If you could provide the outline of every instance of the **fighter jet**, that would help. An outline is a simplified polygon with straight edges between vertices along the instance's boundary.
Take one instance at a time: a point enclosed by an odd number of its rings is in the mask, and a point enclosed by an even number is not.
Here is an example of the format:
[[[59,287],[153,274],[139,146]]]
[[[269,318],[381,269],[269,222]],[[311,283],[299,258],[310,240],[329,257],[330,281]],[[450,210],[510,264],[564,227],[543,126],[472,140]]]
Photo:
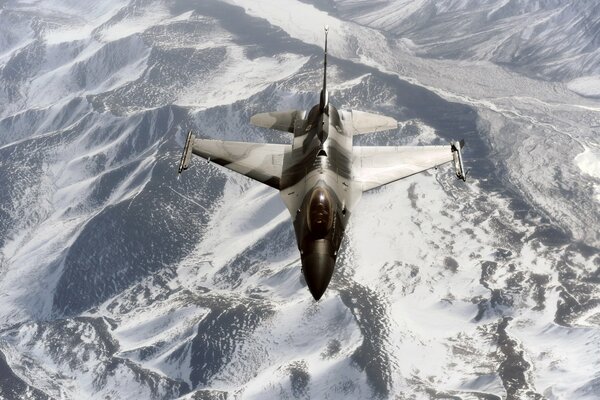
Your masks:
[[[364,192],[453,161],[456,175],[459,179],[466,180],[461,151],[465,141],[452,141],[448,145],[424,146],[353,146],[353,136],[398,128],[398,122],[392,118],[367,112],[351,110],[339,110],[330,103],[327,87],[327,27],[325,27],[323,82],[319,102],[309,110],[278,111],[256,114],[249,120],[253,125],[292,133],[292,144],[272,144],[226,141],[196,138],[191,130],[188,134],[179,166],[179,173],[188,168],[192,153],[278,190],[285,205],[291,214],[302,265],[302,274],[315,301],[321,298],[330,282],[346,226],[354,208]]]

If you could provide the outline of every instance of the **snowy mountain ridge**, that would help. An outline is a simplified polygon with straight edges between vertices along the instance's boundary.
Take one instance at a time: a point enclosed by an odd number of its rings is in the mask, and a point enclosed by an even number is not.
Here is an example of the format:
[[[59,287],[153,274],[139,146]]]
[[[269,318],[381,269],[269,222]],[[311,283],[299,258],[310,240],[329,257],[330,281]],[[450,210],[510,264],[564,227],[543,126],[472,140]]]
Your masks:
[[[183,1],[11,1],[0,5],[0,283],[0,398],[105,398],[206,399],[245,398],[327,398],[596,399],[599,385],[600,345],[598,200],[597,151],[598,101],[573,92],[565,82],[598,74],[592,35],[575,36],[568,54],[541,38],[559,36],[563,21],[574,21],[563,34],[585,22],[594,32],[596,5],[591,2],[447,1],[378,2],[346,1],[313,4],[294,0],[242,2],[235,0],[194,3]],[[366,193],[352,219],[330,290],[318,304],[311,299],[303,280],[289,216],[275,191],[198,159],[180,179],[175,173],[184,133],[191,128],[206,136],[231,140],[288,142],[288,135],[252,127],[247,121],[256,112],[309,107],[317,101],[322,59],[320,24],[331,25],[331,101],[340,107],[379,112],[401,120],[400,129],[356,138],[356,144],[440,144],[464,136],[471,179],[466,185],[456,181],[450,168],[445,167]],[[441,32],[461,20],[450,47],[440,44]],[[516,53],[531,56],[503,59],[517,35]],[[531,71],[542,74],[545,80],[530,79]],[[296,23],[299,15],[311,22],[309,26]],[[540,20],[527,38],[531,19]],[[482,21],[495,27],[488,34]]]
[[[600,74],[600,49],[597,32],[600,28],[600,5],[593,2],[575,2],[564,0],[538,1],[508,0],[484,1],[430,1],[368,2],[353,0],[334,0],[334,6],[339,15],[363,25],[379,29],[398,37],[405,37],[412,41],[415,54],[426,57],[477,60],[488,60],[537,78],[566,81],[583,76],[596,77]]]

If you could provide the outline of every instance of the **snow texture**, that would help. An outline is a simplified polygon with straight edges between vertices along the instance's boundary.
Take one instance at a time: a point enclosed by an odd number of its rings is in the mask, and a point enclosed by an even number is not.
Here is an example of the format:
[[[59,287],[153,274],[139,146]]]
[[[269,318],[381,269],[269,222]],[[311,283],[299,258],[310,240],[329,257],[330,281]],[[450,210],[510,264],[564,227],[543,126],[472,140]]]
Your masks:
[[[162,399],[369,398],[432,399],[597,399],[600,391],[600,202],[599,6],[595,2],[496,0],[309,1],[289,0],[144,1],[140,0],[9,0],[0,6],[0,398],[13,399]],[[448,165],[366,193],[352,216],[330,287],[320,302],[314,302],[303,279],[290,217],[276,191],[199,159],[179,178],[175,171],[188,128],[210,138],[287,143],[289,134],[252,127],[248,120],[254,113],[285,109],[306,109],[317,102],[322,76],[322,29],[330,25],[329,100],[340,108],[379,112],[401,121],[397,130],[355,137],[356,145],[444,144],[453,139],[466,138],[465,162],[471,170],[467,184],[457,181]]]

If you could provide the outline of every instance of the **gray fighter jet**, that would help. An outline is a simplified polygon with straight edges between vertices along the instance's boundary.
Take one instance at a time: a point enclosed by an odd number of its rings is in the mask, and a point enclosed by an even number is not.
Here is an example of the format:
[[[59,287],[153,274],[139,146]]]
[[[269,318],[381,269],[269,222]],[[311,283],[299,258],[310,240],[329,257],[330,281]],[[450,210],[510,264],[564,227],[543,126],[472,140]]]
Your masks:
[[[373,132],[395,129],[399,126],[394,118],[353,110],[339,110],[330,104],[326,83],[328,27],[325,27],[325,42],[323,87],[320,93],[320,102],[309,110],[278,111],[254,115],[250,121],[253,125],[293,133],[292,144],[268,144],[214,140],[195,138],[192,132],[188,133],[179,167],[179,173],[188,168],[192,153],[279,190],[283,201],[291,214],[302,264],[302,271],[312,296],[319,301],[329,284],[346,226],[354,208],[364,192],[443,164],[453,160],[457,177],[466,180],[461,153],[465,141],[455,142],[441,146],[353,146],[353,136]]]

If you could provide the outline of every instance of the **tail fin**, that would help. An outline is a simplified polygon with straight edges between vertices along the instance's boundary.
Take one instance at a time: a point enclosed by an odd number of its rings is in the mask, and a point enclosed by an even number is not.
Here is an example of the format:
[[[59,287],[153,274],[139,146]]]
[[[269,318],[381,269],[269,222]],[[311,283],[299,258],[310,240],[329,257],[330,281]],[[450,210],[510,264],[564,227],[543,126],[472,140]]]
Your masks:
[[[325,32],[325,36],[324,57],[324,66],[323,85],[320,96],[320,108],[321,112],[325,111],[328,105],[328,94],[326,85],[327,65],[327,38],[329,27],[326,25],[324,28]]]

